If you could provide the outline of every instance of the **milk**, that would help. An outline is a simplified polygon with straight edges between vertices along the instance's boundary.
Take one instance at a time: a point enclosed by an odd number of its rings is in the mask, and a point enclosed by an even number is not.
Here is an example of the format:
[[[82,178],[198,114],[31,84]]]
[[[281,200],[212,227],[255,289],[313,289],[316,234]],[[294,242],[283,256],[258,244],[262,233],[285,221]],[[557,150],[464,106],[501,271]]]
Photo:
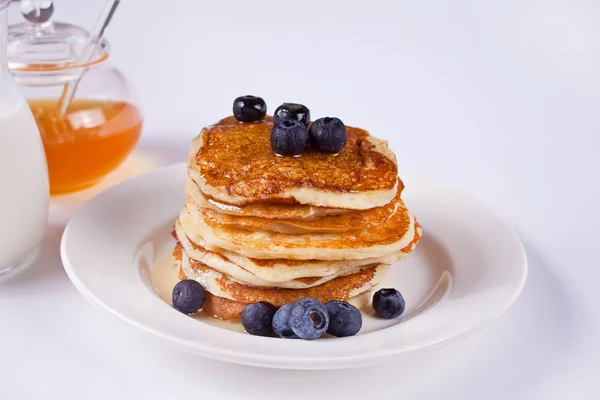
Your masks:
[[[49,194],[47,168],[44,152],[38,129],[27,102],[13,90],[0,93],[0,279],[14,271],[26,267],[35,257],[44,232],[47,216]],[[0,75],[0,88],[8,82]]]
[[[44,151],[37,125],[27,103],[16,87],[7,67],[6,48],[8,39],[7,30],[7,13],[8,1],[0,0],[0,280],[24,268],[33,261],[36,255],[43,235],[47,217],[49,197],[48,175]]]

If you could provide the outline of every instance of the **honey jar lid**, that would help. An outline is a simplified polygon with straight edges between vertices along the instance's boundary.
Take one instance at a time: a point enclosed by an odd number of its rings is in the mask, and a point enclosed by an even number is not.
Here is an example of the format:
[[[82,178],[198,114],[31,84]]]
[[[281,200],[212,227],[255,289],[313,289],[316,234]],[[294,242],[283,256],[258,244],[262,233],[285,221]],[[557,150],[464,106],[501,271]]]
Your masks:
[[[80,70],[97,64],[108,58],[109,50],[109,45],[106,40],[102,40],[91,57],[86,57],[85,63],[81,62],[81,54],[90,40],[90,33],[85,28],[70,24],[51,21],[55,6],[51,0],[22,0],[20,6],[21,12],[26,22],[10,25],[7,46],[8,66],[17,82],[26,84],[41,85],[63,84],[77,77]]]

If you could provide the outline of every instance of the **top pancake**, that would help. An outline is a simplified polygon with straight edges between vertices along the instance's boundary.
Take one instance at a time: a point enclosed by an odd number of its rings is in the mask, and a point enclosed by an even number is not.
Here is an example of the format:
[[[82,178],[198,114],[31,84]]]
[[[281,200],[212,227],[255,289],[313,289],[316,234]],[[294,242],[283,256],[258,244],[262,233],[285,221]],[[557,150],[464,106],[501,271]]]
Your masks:
[[[273,152],[270,142],[270,134],[273,126],[272,118],[268,117],[264,121],[252,123],[239,123],[231,116],[212,126],[204,129],[198,137],[193,140],[188,165],[189,175],[207,197],[226,204],[240,206],[261,203],[297,204],[358,210],[384,206],[395,197],[399,182],[395,156],[385,142],[374,137],[364,130],[347,126],[348,141],[344,149],[336,155],[315,152],[309,149],[300,157],[280,157]]]

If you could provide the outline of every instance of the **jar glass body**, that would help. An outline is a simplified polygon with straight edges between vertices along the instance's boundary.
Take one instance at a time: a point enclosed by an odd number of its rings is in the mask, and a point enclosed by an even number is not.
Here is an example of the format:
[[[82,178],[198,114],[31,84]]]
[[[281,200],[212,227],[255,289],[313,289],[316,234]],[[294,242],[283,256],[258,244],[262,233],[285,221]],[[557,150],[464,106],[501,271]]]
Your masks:
[[[143,118],[137,97],[132,87],[122,73],[111,65],[106,57],[85,68],[65,68],[56,71],[34,70],[25,70],[13,71],[16,82],[28,101],[39,128],[48,163],[51,194],[55,195],[68,193],[84,189],[99,182],[124,161],[134,148],[138,141],[142,130]],[[69,84],[77,84],[73,99],[63,116],[58,111],[59,100]]]

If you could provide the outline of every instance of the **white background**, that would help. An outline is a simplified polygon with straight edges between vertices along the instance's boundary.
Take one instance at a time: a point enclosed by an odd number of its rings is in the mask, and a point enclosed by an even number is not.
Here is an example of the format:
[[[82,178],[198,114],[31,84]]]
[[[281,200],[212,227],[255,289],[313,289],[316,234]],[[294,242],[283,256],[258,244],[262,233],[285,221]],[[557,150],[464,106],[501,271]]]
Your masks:
[[[331,114],[389,140],[399,159],[400,171],[415,171],[448,181],[484,201],[516,228],[526,247],[531,269],[523,294],[510,311],[482,332],[444,349],[404,356],[391,365],[344,371],[314,372],[277,371],[217,363],[169,349],[88,304],[69,282],[60,263],[58,245],[66,217],[73,213],[80,198],[56,201],[40,259],[27,272],[0,287],[0,399],[60,399],[271,398],[319,398],[594,399],[599,397],[599,278],[597,254],[600,228],[599,162],[600,104],[600,1],[563,0],[449,1],[292,1],[124,0],[107,34],[113,45],[112,61],[127,74],[138,91],[146,117],[145,133],[133,159],[144,162],[122,174],[185,160],[189,141],[202,127],[229,114],[234,97],[251,93],[264,97],[271,111],[282,101],[301,102],[309,106],[314,118]],[[57,1],[56,19],[91,26],[102,7],[102,1]]]

